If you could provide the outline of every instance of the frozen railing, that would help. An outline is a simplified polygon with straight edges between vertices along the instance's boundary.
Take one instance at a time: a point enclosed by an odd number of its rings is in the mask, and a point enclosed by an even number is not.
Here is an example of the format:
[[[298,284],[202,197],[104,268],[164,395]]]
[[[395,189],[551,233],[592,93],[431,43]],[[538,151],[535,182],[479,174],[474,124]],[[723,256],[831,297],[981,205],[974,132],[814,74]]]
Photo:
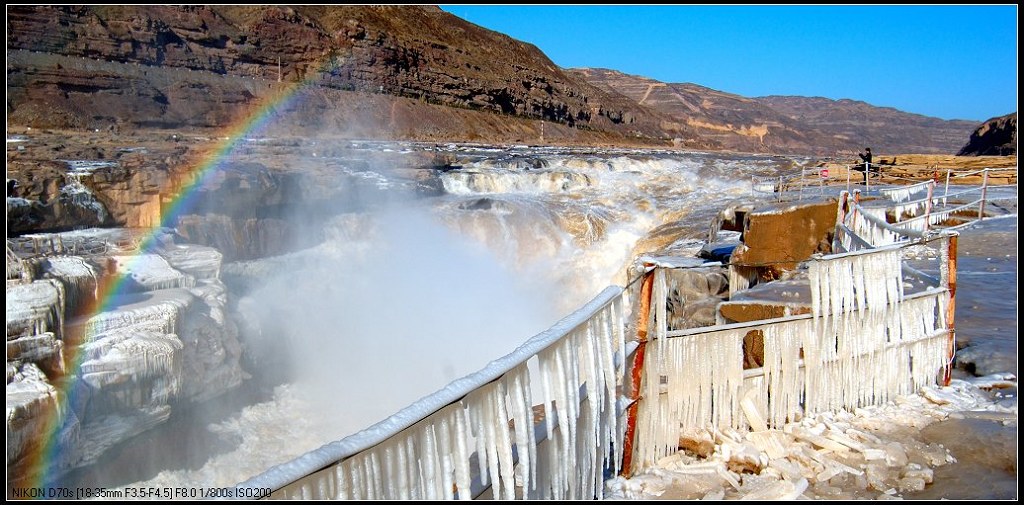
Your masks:
[[[910,295],[904,295],[902,249],[915,244],[908,242],[854,252],[815,257],[808,261],[812,307],[811,313],[757,321],[669,331],[665,306],[667,292],[665,268],[654,268],[644,279],[645,289],[654,294],[646,312],[641,312],[639,325],[647,325],[650,340],[641,339],[639,357],[633,357],[633,403],[628,411],[623,468],[628,472],[654,466],[659,459],[677,452],[681,429],[723,427],[760,431],[779,427],[801,415],[878,404],[936,382],[940,375],[948,383],[953,354],[953,308],[955,288],[955,234],[940,236],[943,265],[937,285]],[[764,366],[744,371],[744,339],[757,331],[763,339]]]
[[[760,194],[771,194],[780,202],[787,198],[793,198],[788,194],[796,190],[796,200],[801,200],[805,195],[805,187],[809,197],[811,193],[810,186],[816,186],[808,183],[810,176],[817,176],[817,194],[820,196],[825,194],[825,179],[828,173],[827,169],[802,167],[799,174],[772,176],[751,176],[751,197]]]
[[[668,330],[666,267],[651,268],[641,279],[634,326],[625,321],[631,311],[628,292],[613,286],[572,315],[476,373],[456,381],[368,429],[273,468],[237,486],[248,490],[272,489],[271,498],[328,499],[470,499],[486,494],[500,499],[573,499],[602,497],[604,479],[615,473],[632,474],[677,451],[680,430],[689,427],[730,427],[760,431],[783,424],[803,414],[878,404],[932,382],[945,370],[947,379],[952,355],[952,313],[956,266],[942,269],[941,284],[907,296],[902,292],[901,244],[814,258],[808,262],[813,313],[759,321],[680,330]],[[752,332],[761,332],[764,343],[764,366],[744,371],[743,339]],[[536,388],[545,419],[536,424],[533,410]],[[943,250],[955,252],[955,247],[943,241]],[[940,240],[955,240],[955,233]]]
[[[369,428],[273,468],[237,486],[250,491],[272,490],[271,498],[332,499],[467,499],[487,496],[503,499],[600,499],[606,477],[617,472],[628,476],[677,451],[681,428],[729,427],[759,431],[781,426],[801,415],[878,404],[936,381],[939,376],[948,384],[955,347],[954,319],[957,233],[900,229],[867,212],[844,191],[837,224],[858,247],[837,248],[838,254],[817,255],[806,262],[811,295],[811,313],[764,320],[679,330],[668,329],[666,266],[649,266],[629,291],[612,286],[578,311],[475,374],[464,377]],[[938,278],[913,269],[903,260],[904,248],[929,246],[939,240]],[[854,233],[846,218],[857,217],[896,236],[890,244],[874,244]],[[757,332],[763,342],[763,367],[744,370],[744,340]],[[925,287],[909,295],[904,292],[904,273],[925,280]],[[535,420],[535,394],[544,420]]]
[[[860,191],[854,191],[852,201],[847,191],[841,194],[835,239],[833,246],[837,251],[848,251],[893,243],[911,238],[921,238],[931,233],[938,227],[947,230],[955,230],[969,225],[986,217],[986,205],[992,202],[1016,199],[1016,192],[1011,196],[993,197],[989,185],[989,173],[1000,169],[985,169],[960,175],[956,177],[976,177],[981,174],[982,184],[978,187],[964,189],[950,193],[948,181],[943,195],[937,195],[935,180],[906,186],[880,189],[879,193],[893,204],[883,207],[861,205]]]
[[[12,250],[10,240],[8,240],[6,246],[7,268],[7,281],[27,282],[31,282],[31,275],[24,261]]]
[[[8,239],[9,247],[16,252],[26,257],[66,255],[92,256],[110,254],[131,254],[139,252],[148,236],[129,232],[112,234],[108,233],[101,234],[79,233],[72,234],[50,233],[28,234]],[[99,229],[104,232],[110,229]]]
[[[426,397],[366,430],[332,443],[269,470],[237,486],[249,490],[272,489],[272,498],[334,499],[471,499],[488,490],[495,499],[590,499],[601,496],[606,470],[616,472],[622,451],[617,391],[622,388],[625,356],[625,315],[629,313],[627,293],[620,287],[609,287],[584,307],[528,341],[508,355]],[[535,398],[543,408],[544,421],[535,426],[533,409]],[[237,496],[252,496],[242,490]]]

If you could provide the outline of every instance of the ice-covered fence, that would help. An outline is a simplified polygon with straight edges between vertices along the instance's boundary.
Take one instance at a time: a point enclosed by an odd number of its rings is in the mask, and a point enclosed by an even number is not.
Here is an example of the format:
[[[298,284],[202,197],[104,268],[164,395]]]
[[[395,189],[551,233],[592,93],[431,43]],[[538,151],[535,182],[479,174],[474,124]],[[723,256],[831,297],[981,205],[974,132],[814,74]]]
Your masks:
[[[587,305],[480,371],[457,380],[372,427],[277,466],[237,486],[251,490],[265,488],[273,490],[272,498],[334,499],[469,499],[488,489],[496,499],[590,499],[601,496],[606,470],[616,472],[622,455],[620,415],[617,398],[623,382],[625,355],[625,315],[630,309],[625,290],[610,286]],[[535,427],[532,408],[536,399],[543,407],[544,421]],[[534,397],[534,384],[541,398]]]
[[[942,201],[944,206],[949,205],[946,201],[951,200],[957,201],[957,206],[948,210],[948,215],[958,214],[963,215],[969,215],[967,211],[977,206],[977,219],[981,220],[986,217],[985,208],[990,203],[1003,200],[1011,200],[1016,201],[1016,190],[1012,196],[994,196],[989,193],[993,188],[990,184],[990,177],[991,173],[1013,172],[1015,178],[1017,167],[996,169],[987,168],[973,172],[952,175],[952,171],[948,171]],[[951,179],[963,179],[978,176],[979,173],[983,179],[980,187],[952,193],[949,190]],[[964,203],[964,195],[975,194],[979,194],[974,200]],[[953,228],[959,228],[970,224],[973,220],[967,219],[963,223]]]
[[[758,194],[773,194],[778,201],[783,201],[785,192],[794,188],[798,189],[797,199],[802,200],[803,192],[808,172],[806,168],[802,168],[799,174],[772,176],[751,176],[751,196]],[[819,183],[819,194],[824,187]]]
[[[896,204],[895,211],[890,206],[866,206],[861,203],[859,191],[854,191],[852,198],[848,192],[842,192],[839,201],[839,211],[833,245],[833,251],[844,252],[894,244],[912,239],[921,239],[929,235],[929,225],[939,223],[946,219],[948,212],[932,212],[932,191],[935,183],[928,182],[923,188],[929,193],[922,205],[919,200]],[[919,204],[925,208],[924,214],[900,221],[901,214],[909,209],[916,209]],[[912,193],[908,192],[893,192],[894,198],[903,198]],[[890,213],[895,213],[897,220],[890,223],[887,217]]]
[[[945,229],[955,229],[963,227],[986,217],[985,207],[993,202],[1008,200],[1016,201],[1016,192],[1011,196],[999,196],[991,194],[990,173],[1010,171],[1016,172],[1016,168],[998,169],[985,169],[952,176],[952,171],[947,172],[945,187],[940,196],[935,180],[902,187],[880,189],[879,194],[895,203],[888,209],[895,219],[893,225],[901,228],[923,232],[941,224],[946,224]],[[980,176],[982,185],[950,192],[950,181],[957,179],[978,178]],[[952,226],[947,225],[952,218],[963,222]]]
[[[911,244],[907,242],[862,251],[814,257],[808,263],[812,300],[812,313],[773,319],[669,331],[664,307],[666,289],[664,268],[652,271],[653,295],[647,318],[652,339],[646,343],[636,420],[635,440],[623,441],[635,451],[626,456],[636,470],[651,467],[660,459],[677,452],[680,433],[685,428],[729,427],[756,430],[779,427],[800,415],[882,403],[900,394],[907,394],[948,375],[952,354],[952,312],[955,290],[955,235],[940,237],[942,249],[953,253],[952,268],[943,268],[939,284],[910,295],[904,294],[901,249]],[[758,369],[743,370],[743,338],[752,331],[762,332],[764,343],[764,365]]]

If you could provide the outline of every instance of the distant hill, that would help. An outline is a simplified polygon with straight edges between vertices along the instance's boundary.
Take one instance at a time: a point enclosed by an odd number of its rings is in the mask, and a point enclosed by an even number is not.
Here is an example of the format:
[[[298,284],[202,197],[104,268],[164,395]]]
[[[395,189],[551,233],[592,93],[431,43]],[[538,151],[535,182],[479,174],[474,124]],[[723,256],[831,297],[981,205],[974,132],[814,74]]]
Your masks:
[[[835,100],[819,97],[769,96],[755,99],[782,113],[813,128],[846,142],[855,150],[870,146],[875,153],[898,153],[951,154],[957,152],[966,136],[977,127],[976,121],[946,120],[905,112],[889,107],[877,107],[861,101],[846,99]]]
[[[577,75],[609,92],[616,91],[670,116],[676,121],[693,127],[699,135],[716,140],[728,148],[742,151],[823,154],[841,152],[851,153],[870,145],[875,152],[914,153],[954,153],[962,144],[962,140],[977,124],[969,121],[950,121],[918,115],[856,101],[819,98],[775,96],[752,98],[726,93],[690,83],[665,83],[648,78],[606,69],[584,68],[571,70]]]
[[[1015,112],[1007,115],[987,120],[972,133],[968,142],[959,152],[959,156],[996,156],[1015,155],[1017,147],[1017,114]]]
[[[750,152],[799,153],[830,153],[843,148],[846,144],[824,135],[756,100],[688,83],[671,84],[640,76],[630,75],[610,69],[582,68],[572,69],[572,73],[609,92],[618,92],[635,100],[640,104],[654,109],[670,117],[676,122],[694,129],[698,135],[714,140],[729,149]]]

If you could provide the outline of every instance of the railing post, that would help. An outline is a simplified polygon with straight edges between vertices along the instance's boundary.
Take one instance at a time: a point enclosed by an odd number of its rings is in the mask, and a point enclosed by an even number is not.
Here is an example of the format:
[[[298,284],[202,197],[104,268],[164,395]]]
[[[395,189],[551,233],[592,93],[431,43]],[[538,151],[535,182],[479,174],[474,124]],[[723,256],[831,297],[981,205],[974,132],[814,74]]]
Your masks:
[[[805,169],[802,165],[801,167],[800,184],[799,183],[798,194],[798,201],[802,201],[802,191],[805,181]]]
[[[948,190],[950,182],[951,175],[952,169],[948,169],[946,177],[944,194],[943,201],[943,205],[947,205],[946,199],[948,196]],[[938,177],[938,171],[935,171],[936,181]]]
[[[640,303],[637,321],[637,338],[638,346],[635,352],[631,372],[630,395],[631,402],[627,410],[626,426],[623,443],[623,459],[620,474],[627,479],[632,476],[633,457],[637,417],[637,412],[641,398],[640,394],[645,356],[646,345],[648,341],[648,324],[653,291],[654,269],[645,274],[641,286]]]
[[[927,232],[930,227],[930,216],[932,209],[932,201],[934,190],[935,184],[933,180],[927,187],[927,197],[925,213],[924,226],[923,231]]]
[[[864,165],[865,167],[865,194],[869,193],[870,187],[870,163],[866,161]]]
[[[979,208],[978,220],[982,220],[984,217],[984,210],[986,201],[987,193],[987,186],[988,182],[989,168],[985,168],[983,172],[983,181],[981,193],[981,200]]]
[[[945,275],[943,281],[949,293],[949,298],[946,310],[946,323],[948,335],[948,342],[947,353],[948,359],[943,378],[943,385],[948,386],[951,381],[951,375],[956,348],[954,319],[955,313],[955,301],[957,282],[957,257],[958,235],[954,234],[947,238],[943,253],[943,259],[946,263]]]
[[[850,222],[849,226],[850,230],[856,232],[855,223],[856,223],[858,211],[856,207],[851,207],[850,215]],[[854,206],[859,206],[861,193],[860,190],[855,190],[853,193]]]
[[[832,251],[835,252],[841,243],[840,233],[842,230],[839,225],[841,224],[845,225],[845,220],[848,207],[848,202],[849,192],[845,191],[842,191],[839,200],[839,206],[837,212],[837,219],[836,226],[833,238]]]

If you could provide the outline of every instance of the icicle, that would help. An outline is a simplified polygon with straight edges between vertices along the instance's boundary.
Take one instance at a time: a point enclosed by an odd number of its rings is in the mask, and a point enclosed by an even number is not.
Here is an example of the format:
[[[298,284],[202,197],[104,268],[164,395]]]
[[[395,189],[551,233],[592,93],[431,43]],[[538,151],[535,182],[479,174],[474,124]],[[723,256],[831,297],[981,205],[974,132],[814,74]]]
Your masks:
[[[771,325],[763,327],[764,341],[764,357],[765,383],[770,393],[768,410],[770,426],[780,429],[786,422],[796,420],[796,414],[800,413],[804,386],[804,375],[799,366],[799,356],[804,334],[797,327],[808,326],[803,320],[792,323]]]
[[[497,382],[492,393],[492,401],[495,407],[493,413],[497,416],[494,420],[494,428],[497,434],[495,441],[500,478],[504,492],[500,497],[505,500],[515,500],[515,482],[513,472],[512,444],[508,427],[509,418],[506,407],[506,392],[503,382]],[[500,495],[495,489],[495,499]]]
[[[471,500],[471,486],[470,453],[468,449],[468,445],[470,434],[466,419],[466,411],[460,404],[458,408],[454,408],[453,413],[455,432],[455,452],[454,456],[455,468],[455,482],[457,487],[456,491],[460,500]]]
[[[569,498],[567,492],[571,493],[570,474],[569,469],[574,467],[564,459],[569,458],[570,451],[574,448],[571,444],[571,434],[568,415],[570,411],[569,400],[565,386],[568,378],[566,374],[560,345],[556,344],[552,350],[552,357],[553,375],[555,379],[553,386],[556,407],[554,411],[557,415],[558,437],[557,435],[559,459],[555,462],[558,466],[556,471],[558,488],[556,488],[557,499],[564,499]]]
[[[524,362],[505,377],[513,421],[515,442],[517,450],[519,479],[523,488],[524,498],[529,498],[531,490],[535,489],[535,467],[533,463],[536,458],[535,449],[529,435],[533,431],[532,414],[530,407],[530,402],[527,397],[528,391],[524,389],[524,376],[528,371]]]
[[[408,500],[412,498],[410,490],[411,483],[407,469],[410,467],[410,462],[406,452],[406,448],[403,440],[396,436],[396,443],[394,444],[395,460],[397,476],[397,494],[395,495],[397,499]]]
[[[452,492],[454,485],[454,481],[453,477],[455,465],[453,465],[453,459],[458,457],[457,452],[452,440],[451,427],[451,414],[444,412],[438,414],[437,434],[437,449],[439,457],[440,467],[440,488],[438,494],[438,498],[447,500],[453,497]]]
[[[423,423],[419,430],[417,437],[419,450],[418,453],[419,466],[422,476],[421,481],[422,497],[428,500],[437,500],[439,497],[439,491],[438,486],[441,480],[437,466],[439,462],[437,456],[436,440],[433,432],[432,427],[429,423]]]

